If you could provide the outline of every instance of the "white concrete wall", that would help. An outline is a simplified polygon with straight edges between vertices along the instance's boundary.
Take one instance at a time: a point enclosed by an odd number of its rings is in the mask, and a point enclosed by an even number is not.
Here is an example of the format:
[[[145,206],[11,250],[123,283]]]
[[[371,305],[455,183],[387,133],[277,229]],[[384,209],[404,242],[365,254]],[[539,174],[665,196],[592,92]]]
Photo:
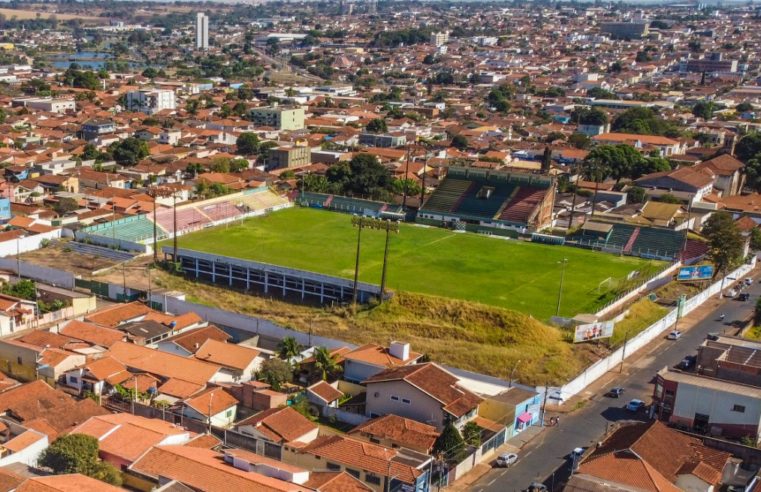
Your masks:
[[[662,334],[667,330],[672,328],[677,319],[677,309],[675,308],[664,317],[654,323],[627,342],[625,353],[622,346],[607,357],[593,364],[586,369],[576,378],[559,388],[550,388],[548,396],[552,402],[559,404],[584,390],[590,384],[595,381],[607,372],[617,367],[626,358]],[[724,284],[720,278],[719,280],[685,302],[682,315],[686,315],[701,305],[710,297],[719,294],[723,284],[725,290],[733,281],[728,279]],[[738,279],[746,275],[755,267],[757,257],[753,257],[751,264],[745,264],[727,275],[724,279],[728,277]]]
[[[42,241],[46,239],[49,240],[57,239],[61,237],[61,229],[55,229],[55,230],[39,234],[6,241],[0,243],[0,257],[4,257],[14,255],[18,253],[23,253],[40,249]]]

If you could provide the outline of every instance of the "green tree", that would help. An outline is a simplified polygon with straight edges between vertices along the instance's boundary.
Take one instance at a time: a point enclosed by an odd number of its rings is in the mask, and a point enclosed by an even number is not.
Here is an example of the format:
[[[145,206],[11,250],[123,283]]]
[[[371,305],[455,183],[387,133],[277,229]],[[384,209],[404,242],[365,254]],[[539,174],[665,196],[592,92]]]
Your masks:
[[[140,139],[133,137],[129,137],[119,142],[116,142],[109,147],[110,152],[116,162],[121,165],[130,166],[137,164],[142,159],[149,155],[149,150],[146,142]]]
[[[752,104],[748,102],[743,102],[741,103],[736,105],[735,107],[735,111],[739,113],[743,113],[751,111],[753,111],[754,108]]]
[[[83,434],[70,434],[57,438],[41,455],[39,461],[40,466],[52,469],[55,474],[63,474],[80,473],[98,479],[116,486],[121,485],[121,477],[118,471],[110,464],[100,460],[98,456],[99,449],[98,440],[91,436]]]
[[[284,359],[289,360],[293,357],[297,356],[301,351],[302,347],[298,342],[293,336],[287,336],[280,341],[278,345],[278,352],[280,357]]]
[[[330,350],[325,347],[316,347],[313,355],[315,362],[315,367],[321,371],[322,379],[326,380],[342,370],[342,368],[337,360],[336,356],[330,352]]]
[[[451,146],[456,148],[460,150],[468,149],[469,143],[467,137],[461,134],[453,135],[451,142]]]
[[[443,455],[448,460],[459,462],[464,457],[465,451],[465,441],[457,428],[452,422],[448,422],[436,440],[433,447],[434,453]]]
[[[733,266],[741,261],[744,247],[744,240],[741,233],[733,219],[730,213],[723,211],[713,213],[707,221],[702,231],[703,235],[708,239],[710,247],[709,252],[718,272],[725,274]]]
[[[587,149],[591,144],[591,139],[586,135],[582,133],[576,132],[570,135],[568,139],[568,143],[579,149]]]
[[[463,428],[462,435],[464,442],[470,446],[477,447],[481,445],[481,429],[476,423],[471,421],[465,424]]]
[[[754,227],[750,232],[750,246],[753,250],[757,251],[761,250],[761,231],[758,227]]]
[[[692,113],[697,117],[702,118],[705,120],[710,120],[713,116],[716,106],[712,101],[699,101],[693,106]]]
[[[669,193],[664,193],[666,194],[661,195],[655,199],[657,201],[663,203],[675,204],[679,204],[683,202],[679,198],[674,195]]]
[[[372,120],[368,123],[366,127],[366,131],[372,133],[384,133],[388,131],[388,128],[385,120],[378,118]]]
[[[393,190],[394,194],[398,195],[402,195],[406,192],[407,196],[418,196],[421,192],[421,187],[419,182],[412,179],[405,178],[407,179],[394,179],[392,185]]]
[[[95,145],[87,143],[89,144],[86,144],[80,157],[83,160],[94,160],[98,158],[101,154]]]
[[[301,179],[301,189],[304,191],[309,191],[319,193],[324,193],[329,192],[330,184],[326,176],[322,175],[314,174],[305,174]]]
[[[634,147],[624,144],[616,145],[601,145],[594,148],[590,151],[585,160],[597,163],[600,169],[606,169],[605,175],[614,178],[618,183],[621,179],[633,177],[641,166],[641,162],[644,158]]]
[[[259,379],[265,382],[271,386],[273,390],[278,391],[282,389],[283,385],[290,382],[292,378],[292,367],[285,361],[278,358],[271,358],[262,362],[259,372]]]
[[[619,132],[639,134],[660,135],[670,137],[675,137],[679,135],[680,131],[676,124],[666,121],[651,108],[643,107],[637,107],[628,109],[620,114],[613,122],[611,128],[614,132]]]
[[[151,79],[155,79],[158,75],[158,70],[152,67],[148,67],[142,72],[142,76]]]
[[[761,133],[757,132],[753,132],[743,137],[736,145],[735,152],[737,158],[746,163],[751,159],[761,154]]]
[[[237,152],[242,155],[256,155],[259,151],[259,139],[257,135],[251,132],[243,132],[236,140]]]
[[[627,192],[628,203],[633,203],[635,204],[644,202],[646,198],[646,193],[644,189],[637,186],[635,186],[630,188]]]
[[[374,199],[386,199],[392,190],[392,177],[389,169],[382,165],[375,156],[367,153],[361,153],[354,156],[349,163],[342,162],[332,166],[327,170],[326,175],[331,191],[340,194],[365,196]]]
[[[60,215],[64,215],[80,208],[78,202],[73,198],[65,197],[61,197],[57,202],[54,207],[55,211]]]
[[[3,294],[9,295],[15,297],[33,301],[37,299],[36,285],[34,281],[25,279],[12,284],[8,283],[3,284],[0,290]]]

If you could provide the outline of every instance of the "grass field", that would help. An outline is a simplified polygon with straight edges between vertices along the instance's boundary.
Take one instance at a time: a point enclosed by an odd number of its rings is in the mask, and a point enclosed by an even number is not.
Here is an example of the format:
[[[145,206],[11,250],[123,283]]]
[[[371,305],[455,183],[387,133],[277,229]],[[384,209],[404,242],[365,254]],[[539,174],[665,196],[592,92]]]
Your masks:
[[[479,302],[524,312],[544,321],[555,314],[561,271],[558,261],[568,258],[564,282],[561,315],[569,315],[593,311],[606,301],[605,292],[633,270],[650,273],[663,267],[662,263],[627,257],[620,257],[576,248],[542,245],[404,224],[398,235],[392,236],[388,267],[388,288]],[[351,227],[349,215],[303,208],[292,208],[239,224],[210,229],[179,237],[179,247],[249,259],[349,278],[353,278],[357,230]],[[375,230],[363,229],[360,275],[362,281],[380,284],[385,233]],[[613,278],[598,292],[599,283],[609,278]]]
[[[50,12],[45,10],[21,9],[0,8],[0,15],[3,15],[6,19],[11,19],[14,17],[19,20],[26,20],[39,18],[46,19],[54,16],[60,21],[65,21],[75,19],[79,19],[88,23],[103,24],[108,23],[108,18],[103,18],[86,15],[69,14],[63,13]]]

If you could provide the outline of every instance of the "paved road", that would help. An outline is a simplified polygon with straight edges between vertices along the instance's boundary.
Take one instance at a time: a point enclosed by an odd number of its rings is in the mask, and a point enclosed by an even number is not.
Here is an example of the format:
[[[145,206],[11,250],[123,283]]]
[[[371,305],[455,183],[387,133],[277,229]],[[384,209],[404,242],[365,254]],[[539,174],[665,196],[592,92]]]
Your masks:
[[[756,300],[761,292],[761,284],[757,281],[745,291],[751,294],[750,301],[744,302],[725,300],[718,307],[685,333],[678,341],[665,341],[650,353],[633,362],[611,386],[620,386],[626,389],[624,397],[618,400],[596,395],[580,410],[568,415],[562,415],[560,426],[548,428],[521,450],[519,462],[509,469],[493,469],[473,485],[471,490],[481,492],[516,491],[523,490],[533,481],[543,482],[549,487],[562,481],[569,472],[567,455],[573,448],[593,445],[606,430],[607,425],[618,420],[630,419],[634,416],[621,407],[632,398],[640,398],[649,403],[653,390],[652,381],[657,371],[666,366],[673,366],[679,363],[685,355],[696,353],[696,348],[705,338],[707,333],[729,331],[731,320],[746,320],[752,313]],[[726,314],[725,325],[717,319],[721,313]],[[636,418],[644,419],[644,413]]]

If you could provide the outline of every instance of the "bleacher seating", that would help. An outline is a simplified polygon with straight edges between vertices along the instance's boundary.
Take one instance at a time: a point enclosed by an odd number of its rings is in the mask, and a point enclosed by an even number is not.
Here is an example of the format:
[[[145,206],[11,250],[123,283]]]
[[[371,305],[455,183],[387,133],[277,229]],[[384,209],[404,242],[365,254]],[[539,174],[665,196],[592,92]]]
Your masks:
[[[677,258],[680,254],[684,241],[684,236],[685,232],[666,229],[648,227],[642,228],[632,247],[632,252],[642,255],[669,258]]]
[[[153,222],[148,219],[144,214],[139,216],[131,217],[89,227],[84,229],[84,232],[110,238],[134,242],[143,242],[153,238]],[[166,234],[162,229],[165,227],[160,227],[158,231],[159,240],[165,238]]]
[[[202,213],[194,207],[190,206],[177,209],[177,231],[180,232],[191,229],[196,229],[205,225],[211,222],[210,218]],[[165,208],[157,211],[156,216],[157,221],[160,226],[171,233],[174,229],[174,221],[172,208]]]
[[[683,258],[685,261],[699,259],[706,255],[709,251],[709,247],[707,243],[702,241],[691,239],[686,240],[686,247],[683,253]]]
[[[637,227],[626,224],[614,224],[609,237],[605,244],[607,246],[623,249],[636,229]]]
[[[544,199],[547,190],[528,186],[521,186],[508,203],[500,215],[499,219],[523,224],[528,222],[532,212],[536,209],[537,205]]]
[[[426,202],[423,208],[430,211],[447,212],[453,211],[459,203],[459,202],[471,186],[472,182],[467,180],[446,178],[436,189]]]
[[[241,204],[248,208],[251,211],[260,211],[284,205],[288,203],[288,199],[268,190],[246,194],[234,201],[235,204]],[[324,201],[324,194],[319,196],[323,196]]]
[[[494,183],[478,180],[475,185],[470,187],[459,205],[454,211],[459,214],[490,220],[494,219],[506,200],[511,197],[517,186],[515,183]],[[491,188],[491,193],[486,199],[478,195],[482,193],[485,187]]]
[[[66,246],[77,253],[101,257],[118,261],[127,261],[134,258],[135,254],[129,252],[96,245],[83,243],[75,241],[66,242]]]
[[[243,212],[231,202],[220,202],[200,207],[198,207],[203,214],[213,221],[219,221],[233,218],[241,216]]]

